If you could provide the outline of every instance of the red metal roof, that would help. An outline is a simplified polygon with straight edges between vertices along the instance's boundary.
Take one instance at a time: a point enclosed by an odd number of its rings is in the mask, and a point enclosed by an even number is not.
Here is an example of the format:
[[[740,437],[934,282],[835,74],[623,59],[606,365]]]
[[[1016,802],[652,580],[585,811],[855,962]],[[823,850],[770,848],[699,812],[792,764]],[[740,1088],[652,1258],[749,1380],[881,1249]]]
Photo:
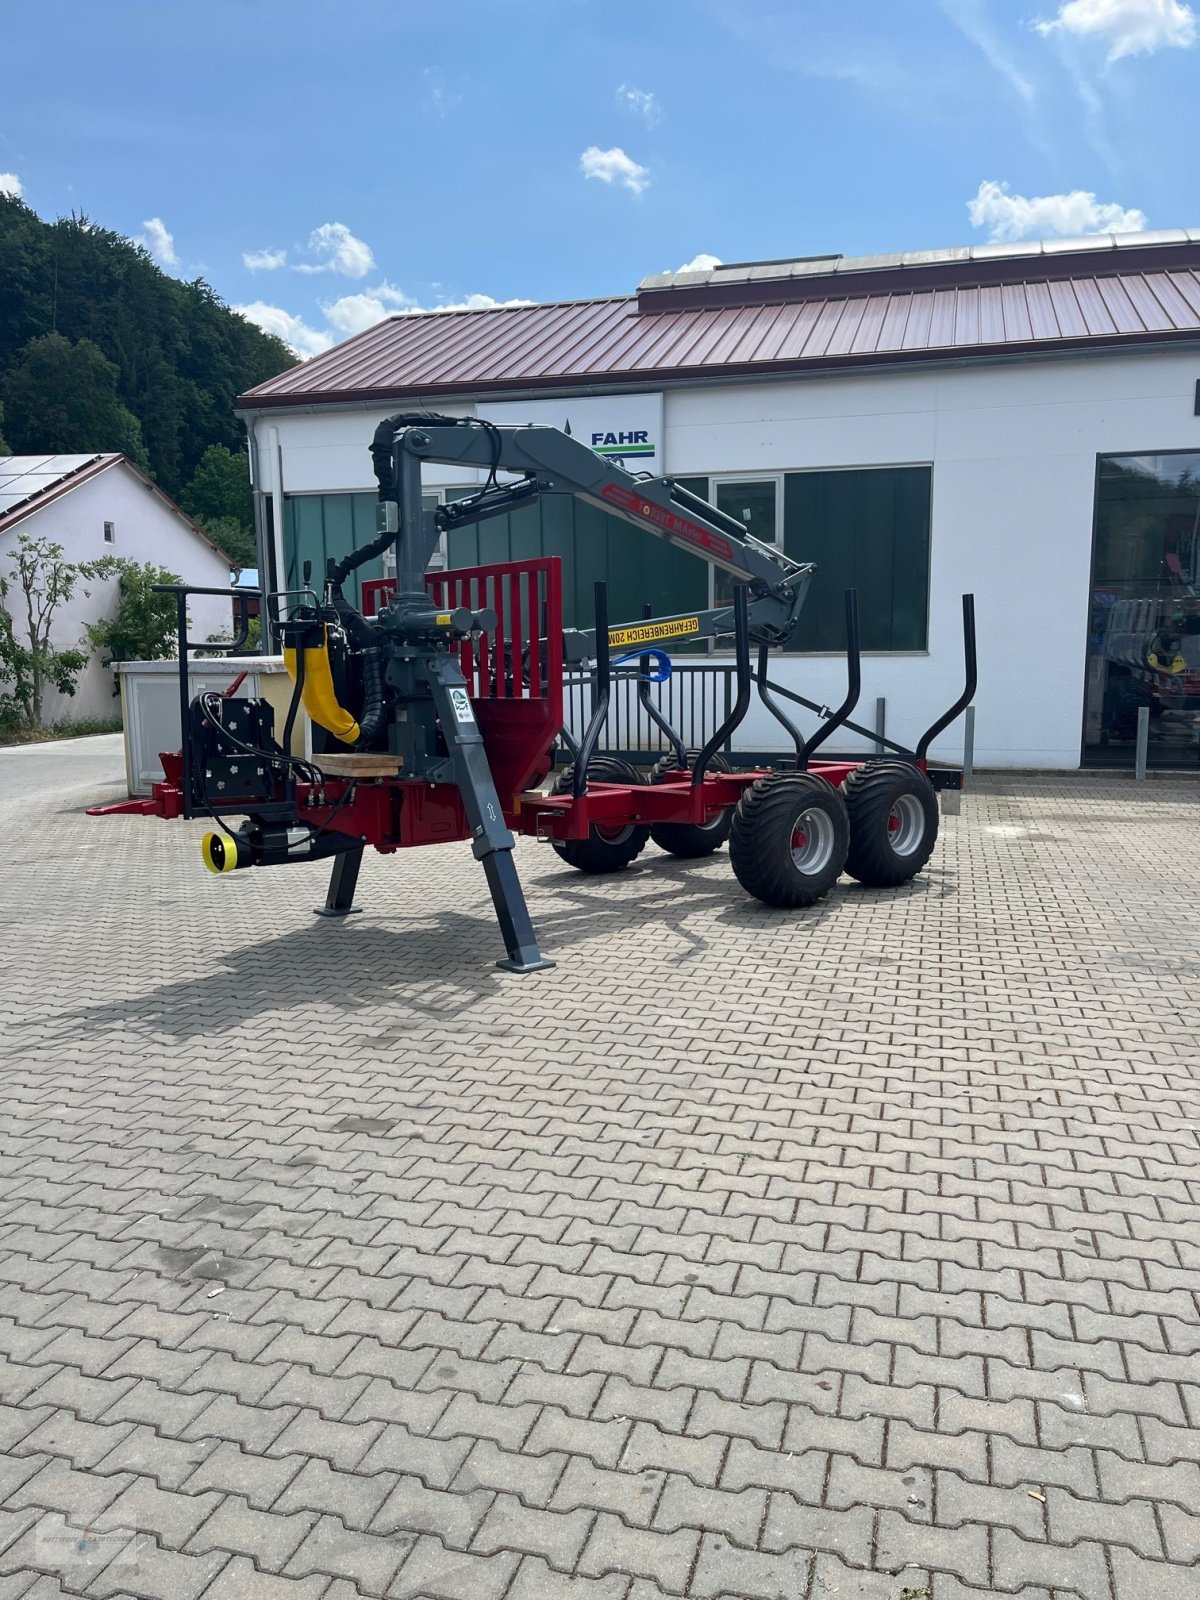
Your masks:
[[[1031,258],[925,262],[919,267],[827,272],[801,279],[784,275],[741,284],[650,280],[638,296],[469,311],[397,315],[247,392],[238,405],[251,408],[357,400],[396,400],[586,386],[622,387],[709,376],[751,376],[992,355],[1013,355],[1159,342],[1200,337],[1200,243],[1134,244],[1099,256],[1095,248]]]

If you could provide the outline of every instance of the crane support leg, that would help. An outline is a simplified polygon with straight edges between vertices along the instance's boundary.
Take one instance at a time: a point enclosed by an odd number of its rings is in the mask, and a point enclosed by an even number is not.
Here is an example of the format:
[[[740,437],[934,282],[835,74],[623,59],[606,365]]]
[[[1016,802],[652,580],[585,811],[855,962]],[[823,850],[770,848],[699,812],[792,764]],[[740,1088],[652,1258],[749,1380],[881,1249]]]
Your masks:
[[[325,905],[314,909],[317,915],[329,918],[341,918],[358,912],[362,908],[352,905],[363,855],[363,846],[356,849],[343,851],[335,855]]]
[[[505,970],[526,973],[549,969],[556,964],[540,953],[512,853],[515,840],[507,827],[460,665],[453,655],[439,652],[426,663],[437,719],[449,754],[454,763],[455,778],[471,830],[473,852],[483,867],[508,957],[496,964]]]

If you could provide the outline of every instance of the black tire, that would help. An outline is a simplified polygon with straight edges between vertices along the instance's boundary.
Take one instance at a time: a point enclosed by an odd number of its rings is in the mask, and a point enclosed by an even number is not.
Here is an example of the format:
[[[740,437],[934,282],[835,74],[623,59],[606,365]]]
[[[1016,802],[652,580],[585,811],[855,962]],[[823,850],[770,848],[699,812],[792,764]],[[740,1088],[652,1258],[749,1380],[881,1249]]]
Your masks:
[[[937,796],[927,776],[918,768],[904,761],[872,761],[852,771],[841,786],[850,822],[850,845],[845,865],[846,872],[865,885],[889,888],[911,880],[925,867],[936,845],[939,823]]]
[[[585,840],[552,841],[555,852],[572,867],[589,874],[609,873],[624,869],[643,851],[650,835],[650,827],[638,824],[626,824],[619,828],[603,829],[594,825]],[[646,782],[643,774],[627,762],[612,756],[596,756],[588,763],[587,774],[589,781],[639,785]],[[555,794],[571,793],[574,767],[569,765],[556,779],[550,792]]]
[[[840,877],[849,844],[849,822],[843,797],[823,777],[806,773],[774,773],[760,779],[744,792],[734,814],[730,838],[730,860],[739,883],[753,896],[771,906],[791,908],[812,905],[824,897]]]
[[[732,824],[734,807],[730,806],[706,824],[659,824],[651,826],[650,837],[659,848],[680,858],[701,858],[717,851],[727,840]],[[679,771],[678,758],[673,750],[663,755],[650,773],[651,784],[659,782],[665,774]],[[710,759],[707,770],[732,772],[729,762],[718,753]],[[698,754],[699,750],[687,750],[689,770]]]

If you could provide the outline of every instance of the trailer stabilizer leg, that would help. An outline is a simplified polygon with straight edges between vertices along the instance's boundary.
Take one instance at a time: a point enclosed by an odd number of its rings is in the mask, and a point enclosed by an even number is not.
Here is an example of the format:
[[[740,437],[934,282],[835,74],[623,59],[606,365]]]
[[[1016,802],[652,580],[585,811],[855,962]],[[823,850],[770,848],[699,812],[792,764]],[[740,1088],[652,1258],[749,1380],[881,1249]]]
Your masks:
[[[325,905],[313,909],[316,915],[328,918],[341,918],[361,912],[362,908],[352,905],[363,854],[362,846],[355,849],[343,851],[335,856]]]
[[[483,867],[508,956],[496,964],[502,969],[524,974],[544,970],[556,965],[540,953],[513,856],[514,837],[507,827],[457,656],[441,652],[426,663],[440,730],[455,764],[455,777],[472,834],[472,851]]]
[[[505,971],[526,974],[553,968],[557,963],[542,955],[538,946],[511,850],[500,849],[483,856],[482,863],[502,936],[508,952],[507,958],[497,961],[496,966]]]

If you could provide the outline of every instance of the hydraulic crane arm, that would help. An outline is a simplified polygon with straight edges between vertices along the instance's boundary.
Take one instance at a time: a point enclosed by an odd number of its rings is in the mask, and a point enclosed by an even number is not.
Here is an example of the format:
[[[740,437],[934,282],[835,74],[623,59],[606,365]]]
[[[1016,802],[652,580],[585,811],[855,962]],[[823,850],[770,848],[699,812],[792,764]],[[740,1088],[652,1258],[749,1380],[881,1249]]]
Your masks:
[[[511,511],[546,493],[568,493],[704,560],[749,586],[751,631],[760,642],[780,644],[792,635],[813,569],[754,539],[738,521],[665,477],[641,479],[605,460],[563,431],[542,425],[500,426],[480,419],[404,413],[380,424],[371,448],[380,496],[380,539],[347,560],[355,566],[396,542],[398,594],[423,594],[424,572],[441,533]],[[425,514],[421,507],[421,462],[485,469],[489,476],[478,493]],[[732,607],[726,606],[687,616],[656,619],[666,638],[710,637],[732,631]],[[639,630],[638,642],[646,642],[646,623],[611,628],[613,635]],[[575,635],[578,653],[592,654],[594,635]],[[498,473],[521,474],[517,481],[498,482]]]

